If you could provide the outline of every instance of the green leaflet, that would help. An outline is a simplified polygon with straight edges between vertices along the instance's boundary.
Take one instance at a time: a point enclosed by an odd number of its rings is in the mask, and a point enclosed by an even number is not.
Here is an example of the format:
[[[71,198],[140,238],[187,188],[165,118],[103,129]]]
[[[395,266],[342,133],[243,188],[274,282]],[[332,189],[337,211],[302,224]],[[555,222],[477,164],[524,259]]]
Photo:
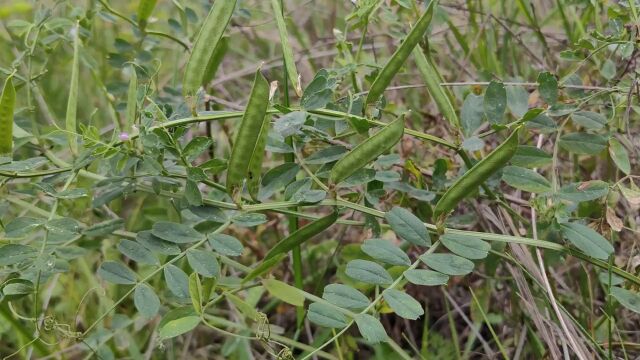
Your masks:
[[[170,310],[162,319],[159,325],[159,330],[158,334],[161,340],[164,340],[178,336],[188,332],[192,330],[200,323],[201,319],[192,307],[183,307]]]
[[[147,21],[156,6],[157,0],[140,0],[137,11],[137,18],[140,29],[144,30],[147,24]]]
[[[202,285],[197,273],[193,272],[189,277],[189,290],[190,296],[194,310],[199,314],[202,314],[202,302],[203,296]]]
[[[484,113],[488,120],[492,124],[502,124],[507,105],[507,95],[505,87],[501,82],[491,81],[485,92],[483,103]]]
[[[537,81],[539,85],[538,91],[539,91],[541,97],[547,104],[552,105],[556,103],[558,98],[558,84],[557,80],[554,75],[548,72],[543,72],[538,75]]]
[[[100,266],[97,272],[100,277],[105,280],[112,283],[117,284],[125,284],[127,285],[136,283],[136,274],[131,270],[120,262],[112,261],[104,261]]]
[[[431,270],[417,269],[412,270],[408,270],[404,272],[405,278],[410,282],[417,285],[427,286],[446,285],[449,279],[449,276],[436,271]]]
[[[626,308],[637,313],[640,313],[640,297],[638,294],[626,289],[619,287],[611,287],[611,295]]]
[[[435,5],[438,0],[431,0],[427,6],[427,9],[410,31],[401,44],[396,50],[382,70],[379,73],[372,85],[366,98],[365,104],[370,104],[378,100],[385,90],[395,75],[400,69],[413,50],[422,38],[428,27],[431,21]]]
[[[411,262],[407,254],[398,247],[389,241],[381,239],[369,239],[364,242],[361,247],[361,250],[365,253],[378,261],[392,265],[409,266]]]
[[[329,284],[324,289],[322,298],[326,300],[332,304],[342,308],[357,310],[366,308],[370,303],[369,299],[361,292],[349,286],[341,284]]]
[[[261,281],[263,285],[271,295],[285,302],[295,306],[303,306],[305,300],[303,291],[284,282],[272,278]]]
[[[460,276],[465,275],[473,271],[474,267],[474,263],[467,259],[457,255],[446,253],[431,253],[427,254],[420,255],[420,260],[430,267],[432,269],[447,275],[456,276]]]
[[[220,272],[220,267],[214,252],[208,250],[190,249],[186,252],[186,256],[189,264],[193,270],[204,277],[217,277]]]
[[[280,0],[271,0],[271,3],[278,28],[279,36],[282,48],[285,66],[289,80],[292,82],[294,89],[298,97],[301,97],[303,93],[299,79],[299,76],[297,72],[292,48],[289,42],[285,21],[283,15],[283,10],[280,5]]]
[[[386,302],[394,311],[397,315],[406,319],[415,320],[424,314],[424,310],[422,305],[410,295],[403,291],[390,288],[385,290],[382,294]]]
[[[125,239],[117,245],[119,251],[126,256],[135,262],[143,264],[160,265],[158,260],[153,253],[142,245],[137,242]]]
[[[368,314],[357,314],[354,319],[359,330],[364,339],[368,342],[375,344],[382,342],[388,341],[388,336],[383,326],[378,319]]]
[[[32,247],[24,245],[18,244],[6,244],[1,246],[0,247],[0,266],[7,266],[17,264],[24,261],[29,260],[36,257],[38,253],[36,249]]]
[[[490,244],[477,237],[473,236],[458,234],[446,233],[440,237],[440,239],[444,246],[448,248],[452,252],[462,257],[469,259],[483,259],[487,257],[491,248]]]
[[[394,146],[402,137],[404,133],[404,113],[375,134],[359,144],[336,163],[332,169],[330,175],[330,183],[337,184],[346,179],[360,169]]]
[[[160,306],[160,301],[158,297],[155,293],[154,289],[145,283],[139,283],[134,292],[134,304],[136,308],[142,316],[148,319],[152,318],[158,313]]]
[[[389,212],[385,213],[385,218],[391,227],[392,230],[401,238],[415,245],[420,246],[427,247],[431,245],[431,239],[427,230],[423,222],[409,211],[400,207],[393,207]]]
[[[583,132],[574,132],[576,133],[571,133],[561,136],[558,145],[565,150],[578,154],[593,155],[597,155],[606,148],[608,139],[604,136],[598,134],[594,134]]]
[[[479,162],[464,174],[448,189],[435,206],[434,211],[434,219],[438,220],[449,213],[463,198],[474,190],[485,181],[496,171],[506,164],[514,154],[518,145],[518,140],[519,126],[512,133],[505,141]]]
[[[69,145],[72,153],[75,155],[78,151],[78,147],[76,138],[77,128],[77,101],[78,93],[79,59],[79,49],[80,45],[79,38],[79,23],[75,27],[72,31],[74,37],[73,48],[73,58],[69,92],[66,112],[65,123]]]
[[[441,113],[445,118],[453,127],[458,128],[460,123],[458,117],[452,104],[447,90],[440,86],[442,78],[438,70],[434,65],[430,58],[424,54],[423,50],[419,47],[415,47],[413,51],[417,67],[426,85],[429,92]]]
[[[514,166],[506,166],[503,171],[502,180],[511,186],[517,189],[533,193],[544,193],[549,192],[552,190],[550,182],[546,178],[535,171],[526,168]]]
[[[369,284],[382,285],[388,285],[392,283],[393,279],[386,269],[377,263],[367,260],[356,259],[350,261],[345,268],[345,274],[355,280]]]
[[[253,85],[248,103],[237,132],[235,139],[228,166],[226,186],[230,194],[241,191],[242,181],[246,178],[252,179],[260,177],[260,170],[262,159],[266,144],[264,132],[267,132],[269,117],[265,116],[269,100],[269,84],[258,68],[256,72]],[[253,195],[258,195],[256,190]]]
[[[609,184],[600,180],[592,180],[590,181],[575,183],[571,183],[564,186],[557,193],[560,199],[566,200],[578,203],[597,199],[607,195],[609,191]]]
[[[631,166],[628,153],[625,147],[615,138],[611,137],[609,140],[609,153],[611,158],[619,169],[623,172],[628,175],[631,173]]]
[[[183,83],[183,95],[188,98],[195,96],[203,80],[209,61],[213,54],[217,45],[222,37],[235,8],[237,0],[226,0],[224,1],[215,1],[200,30],[196,38],[191,54],[186,65]]]
[[[184,224],[164,221],[159,221],[154,224],[151,231],[152,235],[168,242],[179,244],[185,244],[200,241],[204,239],[204,235],[199,232],[192,227]]]
[[[317,235],[333,224],[337,219],[338,213],[334,211],[330,214],[311,223],[297,230],[284,239],[277,243],[265,256],[264,261],[266,261],[280,254],[285,253]]]
[[[163,271],[166,284],[171,293],[177,297],[186,299],[190,297],[189,288],[189,279],[187,274],[181,269],[173,264],[170,264],[165,266]]]
[[[522,167],[531,168],[536,168],[544,166],[551,163],[552,159],[551,155],[540,149],[534,146],[522,145],[517,147],[517,149],[514,155],[511,160],[511,164]]]
[[[309,305],[308,310],[307,316],[310,321],[320,326],[332,328],[342,328],[348,325],[344,315],[332,307],[322,303],[313,303]]]
[[[560,227],[563,234],[570,242],[587,255],[598,259],[605,260],[614,252],[614,249],[610,242],[593,229],[579,223],[561,223]]]
[[[11,75],[5,81],[0,98],[0,156],[5,155],[11,156],[13,151],[13,126],[14,118],[13,120],[16,98],[16,94]]]

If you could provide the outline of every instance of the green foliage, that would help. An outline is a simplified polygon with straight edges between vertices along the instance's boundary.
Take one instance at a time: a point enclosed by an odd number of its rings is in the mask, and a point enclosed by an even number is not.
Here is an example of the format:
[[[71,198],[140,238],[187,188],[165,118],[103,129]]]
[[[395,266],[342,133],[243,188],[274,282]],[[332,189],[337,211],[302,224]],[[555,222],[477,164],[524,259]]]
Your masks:
[[[0,354],[4,358],[181,358],[185,357],[306,359],[397,358],[555,358],[568,357],[631,358],[639,341],[633,325],[640,310],[640,279],[635,272],[640,196],[638,165],[638,28],[640,8],[636,2],[516,1],[488,0],[463,2],[362,0],[349,2],[225,1],[18,0],[1,7],[0,96]]]

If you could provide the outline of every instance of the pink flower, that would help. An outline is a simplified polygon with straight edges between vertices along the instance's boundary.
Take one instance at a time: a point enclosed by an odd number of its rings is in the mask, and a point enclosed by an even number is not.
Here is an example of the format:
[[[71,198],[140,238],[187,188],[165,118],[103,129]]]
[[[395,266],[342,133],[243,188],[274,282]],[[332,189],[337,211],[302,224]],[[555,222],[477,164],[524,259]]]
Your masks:
[[[123,132],[119,134],[119,139],[124,142],[125,141],[131,140],[130,139],[130,137],[128,133],[127,132]]]

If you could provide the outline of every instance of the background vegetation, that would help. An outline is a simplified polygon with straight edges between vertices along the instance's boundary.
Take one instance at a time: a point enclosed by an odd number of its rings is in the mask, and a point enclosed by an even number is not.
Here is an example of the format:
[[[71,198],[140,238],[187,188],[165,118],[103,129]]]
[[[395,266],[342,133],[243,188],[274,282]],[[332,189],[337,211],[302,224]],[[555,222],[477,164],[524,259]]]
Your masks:
[[[500,0],[427,2],[414,0],[307,1],[301,0],[135,0],[1,0],[0,80],[3,85],[0,105],[0,353],[4,358],[129,359],[302,359],[635,358],[640,354],[638,272],[639,172],[638,44],[640,3],[635,0]]]

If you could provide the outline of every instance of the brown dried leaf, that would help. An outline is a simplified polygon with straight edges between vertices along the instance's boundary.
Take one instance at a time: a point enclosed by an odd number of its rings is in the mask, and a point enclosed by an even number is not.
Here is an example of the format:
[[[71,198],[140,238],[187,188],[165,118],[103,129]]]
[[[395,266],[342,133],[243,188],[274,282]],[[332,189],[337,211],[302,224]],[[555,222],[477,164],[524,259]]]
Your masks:
[[[617,216],[614,209],[610,207],[607,207],[606,212],[606,218],[607,222],[610,226],[613,231],[619,232],[623,229],[624,225],[622,220]]]
[[[623,185],[618,185],[619,188],[621,193],[625,199],[629,202],[631,206],[635,207],[640,206],[640,191],[622,186]]]

